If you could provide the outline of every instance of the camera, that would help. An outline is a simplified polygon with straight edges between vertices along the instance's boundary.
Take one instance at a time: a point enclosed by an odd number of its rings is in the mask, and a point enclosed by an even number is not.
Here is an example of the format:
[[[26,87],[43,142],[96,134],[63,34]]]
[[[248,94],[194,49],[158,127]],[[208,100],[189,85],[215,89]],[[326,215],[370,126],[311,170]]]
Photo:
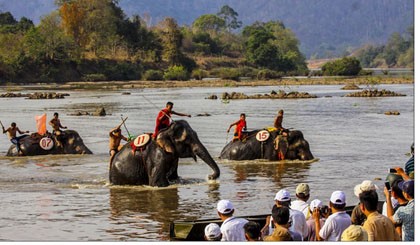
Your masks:
[[[392,168],[390,168],[389,171],[389,173],[396,173],[397,172],[396,169]]]
[[[328,206],[325,205],[321,207],[320,210],[321,214],[326,215],[328,215],[330,212],[330,210]]]
[[[390,183],[389,181],[388,181],[385,182],[385,186],[389,192],[390,188],[391,190]]]

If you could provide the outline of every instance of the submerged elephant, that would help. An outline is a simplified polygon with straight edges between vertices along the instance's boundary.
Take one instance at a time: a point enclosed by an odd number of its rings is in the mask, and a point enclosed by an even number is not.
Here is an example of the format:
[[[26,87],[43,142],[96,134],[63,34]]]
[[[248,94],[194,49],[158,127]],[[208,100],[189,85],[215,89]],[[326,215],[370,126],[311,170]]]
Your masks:
[[[305,140],[301,131],[297,130],[288,131],[288,136],[279,136],[277,131],[269,131],[261,129],[250,132],[248,132],[246,139],[242,141],[238,140],[229,142],[223,149],[219,158],[233,160],[244,160],[265,159],[273,161],[275,160],[279,160],[279,151],[283,154],[287,160],[293,160],[297,159],[302,160],[310,160],[314,159],[309,147],[309,143]],[[279,150],[275,150],[275,144],[276,138],[280,141],[278,146]],[[256,136],[260,136],[260,142]]]
[[[111,163],[109,175],[109,179],[112,184],[119,185],[146,185],[162,187],[169,185],[169,181],[177,180],[178,176],[177,170],[179,158],[185,158],[192,157],[195,161],[197,156],[200,158],[212,168],[213,174],[209,175],[209,179],[216,179],[220,176],[220,171],[218,166],[199,139],[196,133],[185,120],[179,120],[173,122],[168,128],[160,132],[156,140],[149,140],[145,145],[138,147],[134,144],[142,135],[132,142],[125,144],[121,150],[116,154]]]
[[[62,135],[60,141],[62,143],[62,147],[57,147],[55,136],[51,135],[51,134],[47,137],[43,137],[36,133],[27,136],[19,140],[20,148],[22,154],[18,154],[16,147],[16,145],[11,145],[7,153],[7,156],[16,156],[20,155],[27,156],[43,155],[54,154],[92,154],[89,148],[84,144],[82,139],[76,131],[72,130],[67,130],[62,132]]]

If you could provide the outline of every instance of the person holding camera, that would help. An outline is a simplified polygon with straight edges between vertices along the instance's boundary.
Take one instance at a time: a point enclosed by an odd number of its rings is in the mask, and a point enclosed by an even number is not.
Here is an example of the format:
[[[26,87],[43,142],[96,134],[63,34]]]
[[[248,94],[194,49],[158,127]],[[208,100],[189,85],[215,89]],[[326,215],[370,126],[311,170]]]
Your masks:
[[[310,215],[306,222],[308,227],[308,241],[316,241],[316,233],[315,220],[313,216],[314,211],[315,209],[319,209],[321,213],[320,222],[320,227],[322,228],[325,222],[326,217],[323,217],[325,212],[329,213],[328,206],[327,209],[323,208],[322,201],[318,200],[320,199],[315,199],[310,203],[309,207],[309,211]]]
[[[321,213],[319,209],[314,209],[313,216],[315,220],[316,233],[317,241],[341,241],[341,236],[344,230],[351,225],[351,220],[350,216],[346,213],[345,209],[346,203],[346,197],[344,192],[340,191],[334,191],[330,198],[329,206],[332,210],[332,214],[327,218],[322,228],[321,227]]]
[[[386,186],[386,188],[384,188],[384,192],[386,199],[384,209],[386,209],[386,216],[389,217],[393,216],[394,213],[401,207],[406,206],[408,202],[405,198],[403,194],[401,189],[397,185],[404,180],[400,179],[397,179],[399,180],[394,181],[391,187]],[[402,225],[400,224],[395,224],[395,228],[398,234],[402,237]],[[393,204],[388,213],[388,207],[387,203],[392,203],[391,199],[394,198],[397,202],[398,203],[394,206]]]
[[[394,224],[402,224],[402,241],[414,241],[414,184],[414,180],[409,180],[405,181],[399,181],[398,186],[402,191],[404,198],[408,201],[406,205],[398,208],[393,215],[391,215],[392,211],[392,206],[390,202],[390,195],[385,194],[387,199],[387,204],[388,216]]]

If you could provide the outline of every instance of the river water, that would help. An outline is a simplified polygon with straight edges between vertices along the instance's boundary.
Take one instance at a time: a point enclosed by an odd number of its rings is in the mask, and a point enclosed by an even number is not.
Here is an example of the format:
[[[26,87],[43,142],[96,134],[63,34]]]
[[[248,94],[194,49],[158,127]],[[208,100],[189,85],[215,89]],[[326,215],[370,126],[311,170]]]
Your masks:
[[[79,132],[85,143],[95,154],[86,156],[46,156],[11,158],[4,157],[10,144],[5,134],[0,138],[0,193],[2,210],[0,214],[0,241],[156,241],[169,239],[169,222],[176,220],[192,220],[200,218],[216,218],[215,206],[220,199],[229,199],[234,203],[236,215],[253,215],[270,213],[276,191],[286,188],[293,194],[298,182],[310,183],[311,199],[318,198],[326,204],[331,193],[336,190],[345,191],[348,205],[356,205],[357,199],[353,193],[353,187],[364,180],[373,180],[382,190],[388,167],[403,166],[408,158],[407,154],[414,139],[414,84],[397,85],[378,85],[379,89],[386,89],[408,95],[404,97],[365,98],[342,97],[351,91],[343,91],[339,85],[329,86],[324,85],[298,86],[144,89],[109,91],[64,91],[71,95],[62,100],[28,100],[24,98],[0,98],[0,119],[6,127],[14,120],[20,129],[35,131],[35,115],[47,114],[50,121],[54,112],[60,113],[62,124]],[[159,109],[164,107],[167,101],[174,101],[174,111],[193,114],[187,120],[219,165],[222,176],[216,181],[207,181],[206,177],[212,171],[202,160],[182,159],[179,168],[180,182],[165,188],[156,188],[141,186],[112,186],[108,185],[108,131],[121,122],[121,116],[128,117],[126,124],[130,134],[139,134],[153,131],[155,117]],[[253,129],[271,126],[277,111],[282,108],[285,112],[283,126],[301,130],[309,143],[313,155],[320,160],[310,163],[289,162],[284,163],[261,161],[222,161],[217,158],[227,140],[226,130],[229,124],[237,120],[242,112],[247,114],[248,129]],[[224,103],[220,100],[209,100],[204,98],[214,94],[219,95],[224,92],[243,92],[247,94],[266,93],[278,90],[308,92],[319,97],[314,99],[282,100],[240,100]],[[68,115],[80,111],[94,112],[97,107],[104,107],[110,115],[103,117]],[[394,110],[401,112],[400,116],[386,116],[384,112]],[[211,114],[205,117],[196,116],[204,113]],[[7,92],[3,86],[0,93]],[[25,90],[19,92],[26,93],[34,91]],[[385,198],[380,190],[380,198]]]

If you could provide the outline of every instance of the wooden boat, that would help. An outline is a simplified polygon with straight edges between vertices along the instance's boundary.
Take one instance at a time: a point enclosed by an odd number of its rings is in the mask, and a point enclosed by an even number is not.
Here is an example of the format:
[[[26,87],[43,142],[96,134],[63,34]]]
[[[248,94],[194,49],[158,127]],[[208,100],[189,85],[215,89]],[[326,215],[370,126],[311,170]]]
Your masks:
[[[175,221],[170,223],[170,241],[204,241],[204,230],[207,225],[211,223],[217,223],[220,227],[223,222],[219,219],[201,219],[193,221]],[[234,217],[244,218],[250,221],[253,221],[259,224],[261,228],[265,225],[267,216],[272,214],[261,214],[263,215],[245,216],[236,216]],[[350,216],[355,205],[351,206],[347,206],[345,210]],[[378,206],[378,211],[382,212],[383,201],[379,201]]]

